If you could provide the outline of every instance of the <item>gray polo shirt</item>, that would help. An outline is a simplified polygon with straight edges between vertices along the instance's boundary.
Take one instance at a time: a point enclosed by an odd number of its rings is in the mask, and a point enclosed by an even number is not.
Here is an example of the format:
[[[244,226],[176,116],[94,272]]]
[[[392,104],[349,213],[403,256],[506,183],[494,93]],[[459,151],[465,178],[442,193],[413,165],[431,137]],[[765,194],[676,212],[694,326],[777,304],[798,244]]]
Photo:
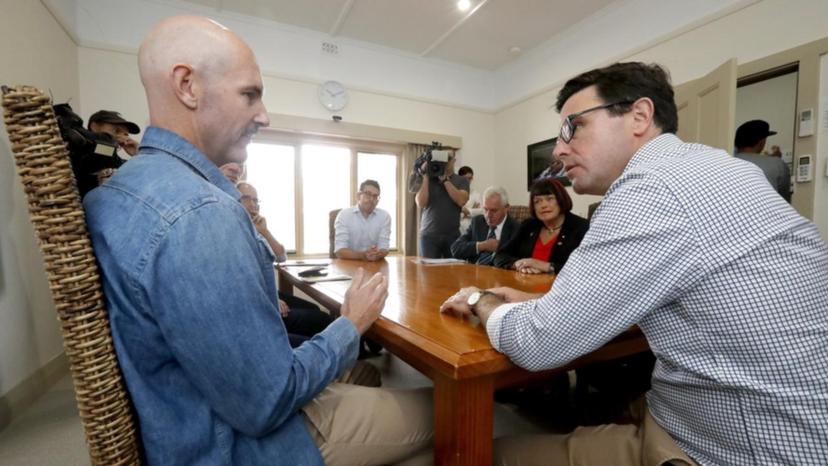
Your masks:
[[[433,178],[429,183],[429,196],[428,205],[423,209],[421,221],[421,234],[426,235],[459,235],[459,227],[461,207],[452,200],[443,184]],[[453,173],[448,180],[459,190],[469,191],[470,184],[467,178]]]
[[[769,182],[782,197],[789,202],[791,198],[790,187],[791,189],[790,172],[786,163],[779,158],[765,155],[748,153],[736,153],[735,157],[752,163],[758,166],[764,173]]]

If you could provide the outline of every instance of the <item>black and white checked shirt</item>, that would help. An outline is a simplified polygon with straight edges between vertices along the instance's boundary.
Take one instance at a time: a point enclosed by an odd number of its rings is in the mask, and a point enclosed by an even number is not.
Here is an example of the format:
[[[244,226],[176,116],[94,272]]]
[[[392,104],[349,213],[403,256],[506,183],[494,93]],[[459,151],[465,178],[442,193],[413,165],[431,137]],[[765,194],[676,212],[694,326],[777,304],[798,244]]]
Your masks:
[[[690,456],[702,464],[827,464],[828,460],[828,249],[813,224],[799,215],[777,194],[757,167],[732,157],[721,150],[697,144],[686,144],[670,133],[651,140],[635,154],[619,179],[608,190],[579,248],[573,252],[549,293],[537,300],[500,306],[486,325],[492,344],[522,367],[535,371],[560,366],[601,346],[633,324],[639,324],[657,358],[648,399],[651,414]]]

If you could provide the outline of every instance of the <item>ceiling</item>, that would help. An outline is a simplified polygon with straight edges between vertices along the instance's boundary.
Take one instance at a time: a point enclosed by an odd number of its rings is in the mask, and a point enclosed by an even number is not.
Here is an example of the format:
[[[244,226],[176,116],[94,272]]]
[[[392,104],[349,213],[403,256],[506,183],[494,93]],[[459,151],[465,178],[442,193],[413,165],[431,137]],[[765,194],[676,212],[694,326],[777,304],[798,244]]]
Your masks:
[[[453,0],[182,0],[186,2],[212,8],[219,12],[230,12],[329,34],[334,38],[340,37],[372,43],[429,58],[434,58],[486,70],[495,70],[508,63],[614,2],[616,0],[471,0],[471,8],[465,12],[460,11]]]

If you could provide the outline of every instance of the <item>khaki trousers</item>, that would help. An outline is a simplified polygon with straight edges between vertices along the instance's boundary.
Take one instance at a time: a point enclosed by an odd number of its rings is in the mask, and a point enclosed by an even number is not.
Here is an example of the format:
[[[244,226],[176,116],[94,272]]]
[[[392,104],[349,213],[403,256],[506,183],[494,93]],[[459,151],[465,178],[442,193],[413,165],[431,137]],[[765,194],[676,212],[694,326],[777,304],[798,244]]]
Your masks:
[[[569,434],[559,435],[533,435],[498,438],[494,444],[494,464],[506,466],[557,465],[601,466],[606,465],[633,466],[660,466],[666,464],[696,466],[695,462],[684,453],[667,432],[662,429],[651,415],[645,401],[643,397],[631,406],[633,413],[637,414],[637,424],[618,425],[613,424],[590,427],[579,427]]]
[[[302,409],[307,426],[324,459],[326,465],[380,465],[397,463],[415,457],[430,464],[433,429],[433,418],[432,389],[395,390],[338,383],[332,383]]]

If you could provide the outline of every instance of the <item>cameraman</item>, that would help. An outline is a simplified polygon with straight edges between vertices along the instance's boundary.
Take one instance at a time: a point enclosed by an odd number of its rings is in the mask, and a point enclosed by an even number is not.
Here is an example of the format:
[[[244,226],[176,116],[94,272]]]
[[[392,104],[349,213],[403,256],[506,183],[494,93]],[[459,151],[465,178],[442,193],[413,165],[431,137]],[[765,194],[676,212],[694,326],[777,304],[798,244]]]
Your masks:
[[[420,252],[423,257],[434,258],[452,258],[450,246],[459,235],[459,221],[462,207],[468,201],[470,184],[468,179],[454,173],[455,155],[451,154],[446,165],[444,175],[437,177],[430,176],[428,170],[428,163],[422,163],[417,170],[417,177],[423,180],[416,194],[415,203],[423,210],[421,219],[420,240]]]
[[[110,134],[116,140],[118,144],[125,152],[131,156],[135,156],[138,152],[138,142],[131,138],[129,134],[136,134],[140,133],[140,126],[123,118],[118,112],[105,110],[101,110],[91,115],[88,121],[88,129],[93,132]]]

